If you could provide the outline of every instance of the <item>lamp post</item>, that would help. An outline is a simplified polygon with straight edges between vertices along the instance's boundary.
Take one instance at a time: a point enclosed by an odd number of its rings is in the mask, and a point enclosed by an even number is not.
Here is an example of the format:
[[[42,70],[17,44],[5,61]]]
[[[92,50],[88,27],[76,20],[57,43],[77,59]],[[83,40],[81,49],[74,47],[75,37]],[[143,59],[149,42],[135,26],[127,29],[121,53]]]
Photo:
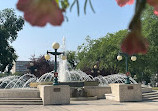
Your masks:
[[[35,74],[35,72],[37,72],[36,66],[35,68],[33,61],[32,63],[31,61],[30,66],[28,69],[29,69],[31,74]]]
[[[118,57],[117,55],[117,60],[120,60],[118,61],[122,60],[122,56],[126,57],[125,58],[126,72],[126,77],[127,75],[126,79],[125,84],[130,84],[129,76],[128,67],[128,59],[130,56],[128,54],[124,53],[119,53]],[[136,61],[137,57],[136,59],[136,56],[131,56],[131,60],[134,61]]]
[[[155,86],[158,87],[158,74],[155,74],[155,82],[156,80]]]
[[[137,80],[137,76],[135,74],[133,78],[135,80]]]
[[[93,73],[94,77],[97,77],[100,72],[100,70],[99,70],[97,65],[94,65],[92,71],[91,72]]]
[[[55,62],[54,67],[55,65],[54,70],[54,78],[53,85],[58,85],[58,79],[57,66],[57,55],[59,55],[63,54],[62,59],[63,60],[67,59],[66,58],[66,56],[64,56],[64,52],[57,52],[57,50],[60,46],[59,43],[54,42],[52,45],[52,48],[56,51],[54,52],[49,52],[48,50],[46,56],[45,54],[45,59],[48,60],[50,59],[50,55],[48,54],[51,54],[55,56]]]

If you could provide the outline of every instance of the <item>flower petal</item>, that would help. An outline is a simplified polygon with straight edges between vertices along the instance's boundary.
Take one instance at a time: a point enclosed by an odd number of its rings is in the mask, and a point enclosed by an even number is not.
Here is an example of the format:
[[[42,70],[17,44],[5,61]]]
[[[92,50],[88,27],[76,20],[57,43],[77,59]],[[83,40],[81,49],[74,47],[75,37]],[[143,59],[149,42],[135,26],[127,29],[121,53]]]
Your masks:
[[[134,3],[134,0],[116,0],[117,4],[121,7],[126,6],[124,5],[128,4],[130,5]]]
[[[17,8],[22,11],[24,11],[24,16],[25,20],[29,22],[31,25],[36,26],[45,26],[48,22],[52,24],[53,25],[61,25],[62,21],[63,23],[64,18],[62,12],[62,10],[60,10],[55,0],[19,0],[18,5],[17,3]]]
[[[147,0],[147,1],[150,5],[155,7],[156,6],[158,5],[158,0]]]
[[[158,16],[158,0],[147,0],[147,1],[150,5],[154,7],[154,14]]]
[[[158,6],[154,8],[154,14],[158,16]]]
[[[19,0],[17,4],[17,9],[21,10],[22,11],[26,10],[27,8],[28,10],[28,6],[30,6],[32,2],[32,0]]]
[[[125,39],[123,41],[121,45],[121,48],[122,52],[126,53],[130,55],[141,53],[142,54],[146,54],[147,52],[148,47],[148,43],[147,41],[142,35],[135,31],[131,31],[133,32],[129,32],[129,33]]]

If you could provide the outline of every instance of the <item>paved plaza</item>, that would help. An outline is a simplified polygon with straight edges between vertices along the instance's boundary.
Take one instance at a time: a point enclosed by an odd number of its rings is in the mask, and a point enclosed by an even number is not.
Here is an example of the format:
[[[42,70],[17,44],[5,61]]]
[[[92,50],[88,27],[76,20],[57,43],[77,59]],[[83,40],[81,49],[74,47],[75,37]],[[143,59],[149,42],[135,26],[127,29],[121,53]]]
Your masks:
[[[46,106],[40,105],[0,105],[0,111],[158,111],[158,99],[156,99],[151,101],[135,102],[117,102],[111,101],[104,99],[100,99],[100,100],[82,101],[71,101],[70,105],[50,105]]]

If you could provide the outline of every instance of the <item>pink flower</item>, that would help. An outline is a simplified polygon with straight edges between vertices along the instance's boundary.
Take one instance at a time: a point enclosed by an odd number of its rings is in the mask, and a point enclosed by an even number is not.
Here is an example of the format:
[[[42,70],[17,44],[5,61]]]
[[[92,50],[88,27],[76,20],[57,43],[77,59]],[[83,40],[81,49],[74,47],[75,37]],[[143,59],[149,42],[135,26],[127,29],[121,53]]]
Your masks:
[[[62,10],[59,9],[58,5],[55,0],[19,0],[17,4],[17,8],[22,11],[24,12],[24,16],[25,20],[29,22],[31,25],[36,26],[44,26],[48,23],[49,23],[56,26],[57,25],[61,25],[61,23],[62,23],[64,19],[63,17]]]
[[[116,0],[117,4],[121,7],[126,6],[124,5],[128,4],[130,5],[134,3],[134,0]]]
[[[137,54],[141,53],[139,54],[146,54],[148,49],[148,43],[146,39],[137,31],[135,30],[131,31],[133,32],[129,32],[127,36],[123,41],[121,45],[121,48],[122,52],[129,54],[130,55]]]
[[[158,16],[158,0],[147,0],[147,1],[150,5],[154,7],[154,14]]]
[[[158,7],[156,7],[154,11],[154,14],[158,16]]]
[[[154,7],[154,14],[158,16],[158,0],[147,0],[148,4],[149,4]],[[116,0],[117,4],[121,7],[125,6],[127,4],[133,4],[134,2],[134,0]]]

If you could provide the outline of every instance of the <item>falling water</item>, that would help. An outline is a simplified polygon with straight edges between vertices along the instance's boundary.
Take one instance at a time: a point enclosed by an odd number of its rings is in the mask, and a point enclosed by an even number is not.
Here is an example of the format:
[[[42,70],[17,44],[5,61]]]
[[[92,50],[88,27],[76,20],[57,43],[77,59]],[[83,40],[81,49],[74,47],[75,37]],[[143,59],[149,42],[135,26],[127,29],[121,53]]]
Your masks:
[[[0,88],[29,88],[29,84],[32,82],[52,82],[52,80],[54,76],[55,75],[51,72],[47,73],[43,75],[40,78],[36,78],[33,74],[24,74],[24,75],[20,77],[21,76],[10,76],[2,78],[0,78]],[[94,77],[94,78],[90,75],[88,75],[80,70],[74,70],[70,71],[66,70],[67,76],[67,80],[70,81],[98,81],[100,86],[107,86],[112,83],[124,83],[126,79],[126,75],[124,74],[114,74],[107,76],[102,76]],[[133,84],[137,84],[137,83],[134,79],[130,77],[130,79],[129,77],[131,83]]]
[[[126,75],[124,74],[114,74],[107,76],[103,76],[93,77],[90,75],[88,75],[84,72],[80,70],[75,70],[69,71],[67,65],[67,60],[64,60],[60,59],[58,71],[59,73],[59,80],[60,82],[75,81],[98,81],[100,86],[107,86],[112,83],[125,83],[126,77]],[[54,76],[53,72],[49,72],[41,76],[40,78],[36,78],[33,74],[24,74],[24,75],[20,77],[21,76],[9,76],[1,78],[0,79],[0,88],[30,88],[29,85],[32,82],[49,82],[53,80]],[[63,36],[63,42],[62,47],[63,51],[66,51],[65,44],[65,39]],[[130,77],[130,82],[134,84],[138,84],[137,83],[134,79]]]
[[[68,72],[67,74],[68,69],[67,64],[67,60],[62,60],[60,57],[59,66],[59,71],[58,69],[59,75],[59,81],[61,82],[65,82],[69,81],[68,76]],[[61,47],[64,52],[66,51],[65,38],[66,37],[63,37],[63,41],[61,42],[63,42]]]
[[[54,76],[55,75],[51,72],[47,73],[43,75],[39,78],[36,78],[35,75],[31,74],[25,74],[22,76],[9,76],[1,78],[0,79],[0,88],[7,88],[5,89],[12,88],[27,88],[31,87],[28,85],[33,82],[48,82],[52,81],[52,80]]]

